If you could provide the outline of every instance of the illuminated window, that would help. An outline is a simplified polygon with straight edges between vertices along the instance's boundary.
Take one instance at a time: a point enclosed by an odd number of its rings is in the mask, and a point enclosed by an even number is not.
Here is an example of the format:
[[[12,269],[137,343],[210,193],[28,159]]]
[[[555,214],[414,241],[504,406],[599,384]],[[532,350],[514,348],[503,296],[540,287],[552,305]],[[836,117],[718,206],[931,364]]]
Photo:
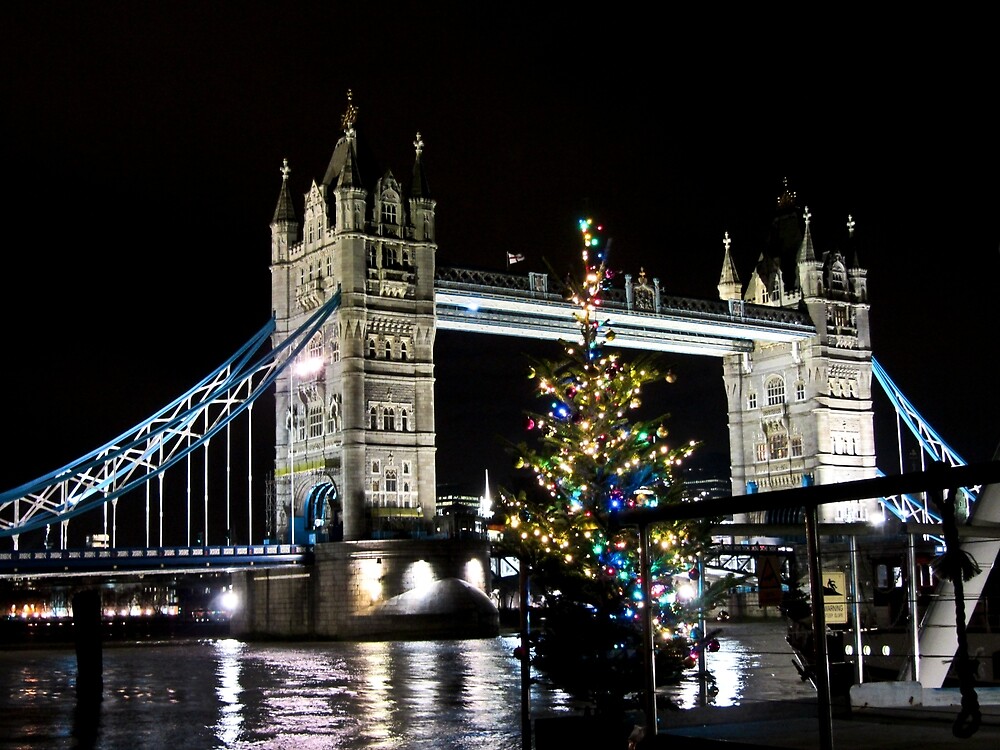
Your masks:
[[[323,341],[321,333],[317,333],[310,341],[308,347],[307,346],[308,357],[313,360],[318,360],[322,359],[323,351]]]
[[[767,453],[766,444],[762,442],[758,442],[755,447],[756,455],[756,461],[761,462],[766,461],[767,457]]]
[[[769,440],[769,455],[772,460],[779,459],[783,459],[788,457],[788,434],[781,430],[777,430],[770,435]]]
[[[802,436],[796,435],[791,438],[791,455],[794,457],[803,457],[803,441]]]

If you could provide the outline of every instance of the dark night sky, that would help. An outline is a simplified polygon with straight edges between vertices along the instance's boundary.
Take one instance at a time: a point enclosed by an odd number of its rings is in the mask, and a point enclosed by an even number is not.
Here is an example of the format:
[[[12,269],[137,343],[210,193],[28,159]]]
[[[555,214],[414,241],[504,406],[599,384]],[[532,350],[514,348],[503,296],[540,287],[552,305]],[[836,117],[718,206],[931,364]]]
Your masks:
[[[356,130],[379,160],[408,185],[416,130],[422,132],[429,183],[438,204],[439,265],[504,270],[507,250],[527,256],[519,271],[578,267],[577,219],[586,213],[604,222],[613,241],[610,266],[624,273],[644,268],[672,295],[715,299],[726,230],[744,283],[763,245],[784,177],[812,214],[818,250],[829,249],[851,213],[865,246],[875,355],[921,413],[968,463],[989,460],[1000,439],[996,308],[989,300],[1000,277],[994,63],[970,37],[948,56],[923,42],[925,29],[836,28],[800,22],[719,25],[719,18],[654,23],[622,12],[599,17],[526,17],[510,5],[392,3],[364,12],[350,4],[246,3],[13,3],[2,9],[6,238],[2,309],[6,324],[3,489],[60,466],[128,429],[195,383],[263,325],[270,314],[269,225],[278,194],[282,158],[290,160],[294,196],[322,175],[340,132],[349,87],[360,111]],[[556,345],[443,332],[437,346],[439,481],[480,481],[485,468],[500,482],[511,469],[495,435],[519,439],[531,392],[524,352],[559,355]],[[669,356],[680,382],[659,396],[676,438],[704,439],[704,458],[728,451],[720,359]],[[895,471],[894,425],[887,400],[877,400],[881,469]]]

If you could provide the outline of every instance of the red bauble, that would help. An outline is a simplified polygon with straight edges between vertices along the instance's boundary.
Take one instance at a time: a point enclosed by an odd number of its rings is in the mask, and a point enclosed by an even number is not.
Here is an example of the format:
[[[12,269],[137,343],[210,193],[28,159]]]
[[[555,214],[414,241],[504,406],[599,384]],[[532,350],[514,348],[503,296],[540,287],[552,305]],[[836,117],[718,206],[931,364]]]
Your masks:
[[[708,651],[714,653],[719,651],[721,646],[719,640],[714,638],[709,641],[707,645]]]

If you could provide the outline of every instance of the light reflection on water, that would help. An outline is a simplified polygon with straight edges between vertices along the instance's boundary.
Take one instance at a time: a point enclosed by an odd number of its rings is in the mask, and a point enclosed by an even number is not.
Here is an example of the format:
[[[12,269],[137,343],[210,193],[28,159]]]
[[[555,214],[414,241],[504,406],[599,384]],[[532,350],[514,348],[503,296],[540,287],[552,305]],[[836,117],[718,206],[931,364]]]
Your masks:
[[[771,702],[815,697],[815,689],[808,683],[802,681],[792,662],[792,652],[784,638],[785,629],[781,621],[740,623],[721,623],[708,628],[719,633],[720,651],[705,654],[705,674],[701,675],[694,669],[677,685],[666,686],[658,690],[660,703],[682,709],[710,706],[722,708],[742,705],[749,702]]]
[[[77,701],[75,654],[70,650],[0,650],[0,749],[137,748],[266,750],[289,748],[305,750],[521,750],[520,665],[512,655],[518,639],[506,637],[480,640],[348,643],[246,643],[231,639],[173,644],[107,645],[104,650],[104,700],[90,708]],[[695,676],[660,691],[660,702],[671,701],[676,708],[738,705],[742,702],[814,694],[798,679],[780,628],[773,626],[763,632],[732,627],[720,634],[720,651],[706,656],[712,687]],[[584,707],[542,681],[531,686],[530,709],[532,719],[566,713],[582,714]]]
[[[72,650],[0,650],[0,748],[43,750],[58,748],[167,748],[171,750],[232,749],[455,750],[519,750],[521,746],[520,667],[513,655],[516,637],[477,640],[350,643],[246,643],[231,639],[171,644],[106,645],[103,654],[104,699],[91,707],[77,701],[75,655]],[[566,693],[536,682],[530,692],[531,717],[581,710]]]

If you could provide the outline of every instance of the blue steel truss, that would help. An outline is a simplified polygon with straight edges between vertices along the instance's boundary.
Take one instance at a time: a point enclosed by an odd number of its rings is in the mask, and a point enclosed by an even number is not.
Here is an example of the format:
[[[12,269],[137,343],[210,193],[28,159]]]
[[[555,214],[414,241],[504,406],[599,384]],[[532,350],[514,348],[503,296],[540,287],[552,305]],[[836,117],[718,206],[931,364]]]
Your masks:
[[[276,348],[267,349],[276,324],[273,318],[237,351],[198,384],[131,430],[65,466],[0,494],[0,537],[11,537],[66,520],[112,502],[156,477],[208,442],[268,390],[341,303],[340,289]]]
[[[921,416],[888,375],[884,369],[873,356],[871,361],[873,373],[894,407],[898,420],[902,421],[918,441],[924,453],[932,457],[933,461],[946,463],[951,466],[962,466],[967,464],[938,434]],[[922,523],[940,523],[941,517],[924,499],[908,495],[902,495],[889,498],[882,498],[883,505],[898,518],[903,521],[914,521]],[[969,488],[958,488],[970,512],[981,490],[981,485]],[[878,469],[878,476],[884,476],[884,472]]]

